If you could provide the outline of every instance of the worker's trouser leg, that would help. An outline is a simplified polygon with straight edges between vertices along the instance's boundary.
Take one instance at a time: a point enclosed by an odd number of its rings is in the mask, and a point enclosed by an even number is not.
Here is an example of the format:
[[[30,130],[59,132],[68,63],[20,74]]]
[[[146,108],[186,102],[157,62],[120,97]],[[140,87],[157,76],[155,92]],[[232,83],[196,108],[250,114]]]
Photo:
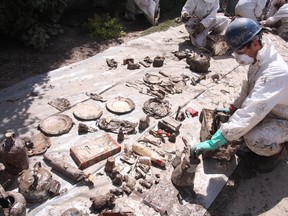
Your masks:
[[[189,34],[190,34],[191,42],[194,46],[201,47],[205,47],[206,45],[206,38],[210,30],[219,32],[219,34],[225,30],[228,25],[229,21],[229,20],[227,17],[223,16],[217,16],[214,20],[212,24],[201,33],[199,34],[195,37],[192,36],[194,33],[196,26],[202,21],[195,17],[190,18],[188,22],[185,25],[185,27]]]
[[[274,155],[278,153],[282,150],[282,144],[288,141],[288,122],[287,120],[275,119],[265,119],[257,125],[250,131],[245,135],[244,134],[244,139],[246,144],[248,148],[257,154],[263,156],[270,156]]]

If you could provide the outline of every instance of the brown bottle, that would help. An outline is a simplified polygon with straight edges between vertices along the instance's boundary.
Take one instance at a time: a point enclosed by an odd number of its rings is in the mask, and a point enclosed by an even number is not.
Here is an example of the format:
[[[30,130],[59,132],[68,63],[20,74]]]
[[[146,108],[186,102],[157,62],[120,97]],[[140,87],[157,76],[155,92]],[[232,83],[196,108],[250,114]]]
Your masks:
[[[23,139],[19,138],[15,138],[15,132],[11,130],[8,130],[5,134],[5,138],[0,144],[0,163],[3,163],[5,167],[5,171],[13,175],[16,175],[24,170],[29,168],[29,164],[27,151],[25,146],[25,142]]]

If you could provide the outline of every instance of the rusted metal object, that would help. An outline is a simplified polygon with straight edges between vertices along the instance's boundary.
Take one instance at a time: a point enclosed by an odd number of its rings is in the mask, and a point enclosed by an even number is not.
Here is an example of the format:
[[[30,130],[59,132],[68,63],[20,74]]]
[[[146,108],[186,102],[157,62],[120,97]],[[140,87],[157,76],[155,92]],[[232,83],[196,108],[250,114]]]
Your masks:
[[[49,198],[49,196],[58,194],[58,193],[60,189],[60,183],[57,181],[52,179],[52,174],[47,170],[43,168],[40,162],[37,162],[34,166],[34,167],[30,169],[24,170],[20,176],[19,175],[18,182],[19,192],[24,196],[27,202],[31,202],[32,203],[37,202],[41,202]]]
[[[52,156],[53,155],[46,154],[43,156],[48,165],[49,165],[54,169],[68,177],[70,179],[77,182],[83,180],[88,183],[91,184],[93,184],[92,180],[90,175],[85,174],[84,172],[64,161]]]
[[[193,72],[207,73],[209,69],[210,65],[210,57],[203,54],[192,53],[192,54],[186,57],[186,63],[190,66],[190,70],[195,71]]]
[[[194,187],[195,171],[200,162],[200,159],[196,157],[190,157],[188,156],[190,155],[186,154],[181,163],[173,170],[172,174],[171,179],[174,184],[179,187]]]
[[[15,136],[15,132],[12,130],[8,130],[5,134],[5,138],[0,144],[0,163],[4,164],[5,170],[5,171],[9,173],[9,174],[16,175],[25,169],[29,169],[29,164],[27,151],[25,145],[25,140],[22,139]]]
[[[24,197],[20,193],[11,191],[6,192],[2,186],[0,184],[0,215],[3,216],[25,216],[26,214],[26,201]]]

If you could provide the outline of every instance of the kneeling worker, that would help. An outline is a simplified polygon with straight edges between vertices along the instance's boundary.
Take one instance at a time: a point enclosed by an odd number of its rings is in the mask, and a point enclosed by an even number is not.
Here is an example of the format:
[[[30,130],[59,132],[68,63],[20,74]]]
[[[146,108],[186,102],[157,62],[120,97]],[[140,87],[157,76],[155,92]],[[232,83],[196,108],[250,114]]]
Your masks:
[[[216,149],[230,141],[238,140],[243,136],[246,146],[251,150],[255,157],[255,169],[261,172],[269,172],[273,170],[281,159],[286,155],[286,149],[284,143],[288,141],[288,66],[272,44],[269,38],[265,39],[262,38],[261,27],[254,21],[248,18],[238,18],[230,23],[225,34],[227,44],[233,50],[236,61],[243,65],[249,65],[247,80],[243,82],[241,92],[233,104],[237,109],[231,116],[228,122],[224,123],[211,139],[191,146],[191,154],[200,154],[207,151]]]

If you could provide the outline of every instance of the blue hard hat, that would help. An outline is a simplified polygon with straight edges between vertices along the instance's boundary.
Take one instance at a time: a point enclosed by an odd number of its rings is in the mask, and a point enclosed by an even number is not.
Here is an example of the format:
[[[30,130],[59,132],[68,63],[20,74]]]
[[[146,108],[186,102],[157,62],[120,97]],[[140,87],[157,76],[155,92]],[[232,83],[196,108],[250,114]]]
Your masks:
[[[236,50],[240,48],[244,45],[249,42],[261,31],[262,27],[259,26],[256,22],[251,19],[247,18],[237,18],[229,24],[225,33],[225,35],[226,41],[228,45],[232,50]]]

